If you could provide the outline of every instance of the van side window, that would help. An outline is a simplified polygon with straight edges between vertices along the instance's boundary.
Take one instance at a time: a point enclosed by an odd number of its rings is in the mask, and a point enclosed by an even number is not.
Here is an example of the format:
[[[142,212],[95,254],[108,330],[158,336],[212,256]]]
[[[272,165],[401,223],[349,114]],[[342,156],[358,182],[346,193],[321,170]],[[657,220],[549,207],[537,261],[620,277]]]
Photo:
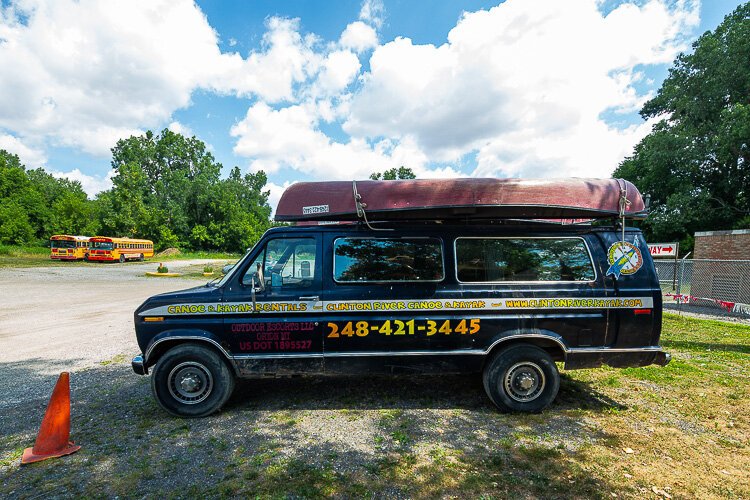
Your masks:
[[[593,281],[595,277],[593,265],[588,251],[583,240],[579,238],[520,238],[516,239],[494,238],[459,238],[455,241],[457,278],[461,282],[527,282],[531,281],[548,282],[558,282]]]
[[[380,282],[441,281],[444,277],[442,245],[440,240],[436,238],[393,239],[383,238],[337,238],[334,243],[334,281],[339,282]]]
[[[249,267],[242,279],[243,285],[251,285],[252,275],[256,271],[258,264],[261,264],[265,281],[266,288],[304,288],[311,287],[315,278],[316,246],[315,238],[279,238],[270,240],[263,251]]]

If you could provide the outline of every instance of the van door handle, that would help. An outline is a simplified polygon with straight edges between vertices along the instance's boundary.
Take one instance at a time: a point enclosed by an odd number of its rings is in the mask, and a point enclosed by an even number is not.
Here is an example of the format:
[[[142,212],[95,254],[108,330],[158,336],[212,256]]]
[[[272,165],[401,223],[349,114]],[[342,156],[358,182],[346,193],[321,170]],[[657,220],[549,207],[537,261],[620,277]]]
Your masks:
[[[301,301],[319,301],[319,296],[303,296],[299,297],[300,302]]]

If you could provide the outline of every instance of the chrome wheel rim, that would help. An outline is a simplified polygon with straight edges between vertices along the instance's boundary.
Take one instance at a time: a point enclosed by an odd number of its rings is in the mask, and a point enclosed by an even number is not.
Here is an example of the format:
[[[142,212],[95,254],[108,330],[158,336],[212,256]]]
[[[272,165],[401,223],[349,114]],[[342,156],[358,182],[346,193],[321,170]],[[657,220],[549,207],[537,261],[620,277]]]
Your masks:
[[[543,370],[537,364],[527,361],[514,364],[506,373],[503,382],[505,393],[514,400],[520,402],[529,402],[534,400],[541,395],[545,387],[546,381]]]
[[[197,362],[192,361],[180,363],[171,370],[168,379],[168,384],[170,393],[175,399],[181,403],[190,405],[199,403],[205,400],[211,394],[213,387],[213,380],[210,371],[203,365]]]

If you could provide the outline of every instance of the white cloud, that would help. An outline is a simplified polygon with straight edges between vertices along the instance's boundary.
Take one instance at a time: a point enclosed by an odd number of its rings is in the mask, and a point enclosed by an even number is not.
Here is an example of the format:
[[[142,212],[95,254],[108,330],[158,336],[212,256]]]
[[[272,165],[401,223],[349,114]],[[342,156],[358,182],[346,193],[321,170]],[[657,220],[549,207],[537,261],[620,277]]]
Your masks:
[[[167,127],[170,131],[175,133],[180,134],[186,137],[191,137],[195,135],[192,129],[178,121],[172,121]]]
[[[262,169],[268,172],[276,172],[282,167],[289,167],[318,178],[338,179],[365,178],[372,172],[405,165],[422,170],[428,159],[407,137],[396,143],[386,139],[378,142],[372,146],[365,139],[352,139],[346,143],[334,141],[317,128],[317,108],[311,104],[296,105],[276,110],[264,103],[258,103],[250,107],[245,118],[231,129],[231,135],[238,138],[233,151],[238,155],[251,158],[251,169],[256,170]]]
[[[106,190],[112,187],[112,178],[116,173],[112,170],[109,171],[106,176],[102,177],[98,176],[92,176],[82,173],[79,169],[75,169],[67,172],[62,172],[54,170],[50,171],[51,175],[58,178],[66,178],[72,181],[77,181],[81,183],[82,188],[91,199],[98,193]]]
[[[253,52],[246,59],[237,53],[221,55],[208,62],[214,64],[208,68],[207,86],[220,93],[227,93],[246,97],[255,95],[269,103],[294,100],[294,85],[304,81],[318,71],[322,57],[312,49],[317,40],[314,36],[303,37],[299,32],[299,21],[272,17],[267,22],[268,31],[264,34],[261,52]],[[196,66],[197,72],[202,70]]]
[[[313,86],[313,95],[325,96],[336,95],[345,89],[354,79],[358,75],[361,65],[356,55],[348,50],[334,51],[325,57],[321,64],[317,80]]]
[[[216,36],[203,15],[192,2],[133,2],[57,1],[48,3],[31,0],[5,10],[0,17],[0,37],[6,41],[0,45],[0,67],[14,69],[0,72],[0,126],[24,135],[49,138],[52,142],[80,148],[89,153],[106,156],[116,140],[146,127],[152,127],[166,120],[174,110],[189,105],[191,91],[202,82],[201,71],[211,70],[212,60],[220,56],[216,47]]]
[[[639,7],[626,3],[604,17],[595,0],[572,2],[510,0],[489,10],[465,14],[441,46],[415,44],[402,37],[376,48],[370,59],[370,72],[364,75],[362,87],[353,97],[343,130],[355,137],[388,137],[395,141],[408,136],[433,161],[454,161],[471,152],[477,152],[478,167],[474,175],[607,175],[649,129],[647,125],[621,130],[608,126],[599,116],[608,109],[621,112],[637,110],[646,96],[637,94],[632,84],[643,76],[635,70],[636,65],[669,63],[687,45],[683,35],[697,24],[697,5],[681,2],[671,8],[659,0],[652,0]]]
[[[53,145],[65,145],[105,158],[117,140],[147,128],[159,128],[169,121],[173,111],[190,106],[192,92],[200,88],[215,92],[249,97],[256,96],[268,102],[294,100],[294,85],[317,73],[323,57],[312,51],[317,39],[300,35],[297,20],[269,18],[261,49],[244,57],[236,53],[221,53],[218,37],[200,8],[190,0],[133,1],[57,0],[53,2],[29,0],[0,9],[0,116],[0,128],[13,134]]]
[[[360,53],[377,46],[378,42],[378,38],[377,33],[373,27],[361,21],[350,23],[342,33],[339,40],[339,44],[344,48],[351,49],[358,53]]]
[[[385,8],[382,0],[364,0],[361,7],[359,16],[360,20],[365,21],[378,28],[382,27],[385,14]]]
[[[19,138],[6,134],[0,133],[0,148],[18,156],[22,164],[29,168],[34,168],[43,167],[47,160],[46,156],[43,151],[26,145]]]
[[[281,196],[283,193],[293,182],[287,181],[280,185],[272,182],[268,182],[264,188],[269,191],[269,195],[268,202],[272,209],[271,217],[272,219],[275,214],[276,209]]]

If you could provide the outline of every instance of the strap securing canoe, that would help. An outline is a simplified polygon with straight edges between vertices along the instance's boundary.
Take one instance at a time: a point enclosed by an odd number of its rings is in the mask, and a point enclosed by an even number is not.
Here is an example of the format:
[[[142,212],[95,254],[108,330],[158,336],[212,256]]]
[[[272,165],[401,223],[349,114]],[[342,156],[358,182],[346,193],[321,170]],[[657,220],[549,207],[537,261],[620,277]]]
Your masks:
[[[620,188],[619,211],[619,215],[621,220],[622,234],[622,241],[625,242],[625,215],[627,210],[631,205],[631,201],[627,197],[627,184],[624,179],[617,179],[618,184]]]
[[[363,220],[365,224],[370,230],[375,231],[391,231],[394,229],[376,228],[372,227],[367,218],[365,210],[367,204],[362,201],[362,196],[358,192],[355,179],[352,181],[353,195],[357,216]]]

